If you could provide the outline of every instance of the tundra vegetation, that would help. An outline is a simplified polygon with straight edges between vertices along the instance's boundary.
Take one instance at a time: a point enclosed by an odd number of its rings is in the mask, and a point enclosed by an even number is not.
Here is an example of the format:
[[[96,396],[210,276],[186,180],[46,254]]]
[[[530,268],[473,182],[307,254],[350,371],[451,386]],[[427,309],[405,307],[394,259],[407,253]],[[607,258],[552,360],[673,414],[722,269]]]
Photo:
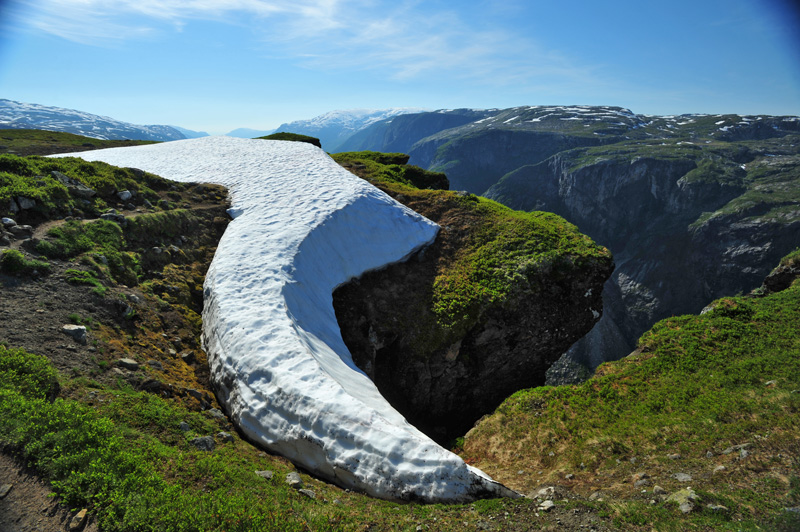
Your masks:
[[[51,233],[38,239],[53,246],[18,246],[3,253],[3,263],[49,262],[51,270],[35,267],[4,269],[0,278],[4,295],[24,286],[31,306],[41,297],[43,314],[19,305],[44,321],[53,306],[41,287],[49,280],[80,291],[72,309],[60,309],[90,328],[90,346],[70,353],[71,361],[92,358],[96,367],[89,372],[12,344],[9,330],[0,328],[0,441],[2,449],[49,481],[58,498],[73,509],[88,508],[102,530],[250,531],[334,530],[447,531],[478,530],[519,531],[550,527],[638,530],[797,530],[797,514],[782,509],[800,505],[798,426],[800,283],[780,292],[720,299],[707,314],[666,319],[641,338],[639,350],[629,358],[602,366],[596,376],[580,386],[526,390],[514,395],[464,439],[463,456],[492,475],[527,494],[552,484],[563,494],[550,511],[541,510],[541,499],[490,500],[464,505],[395,504],[340,489],[302,474],[315,499],[288,486],[283,479],[295,467],[243,440],[213,409],[217,402],[208,391],[208,368],[198,344],[203,277],[225,223],[225,191],[204,185],[181,185],[97,163],[4,156],[0,202],[14,194],[30,194],[41,207],[25,215],[32,224],[55,222]],[[670,493],[685,485],[669,475],[687,471],[702,504],[686,515],[677,505],[634,486],[629,476],[644,471]],[[154,207],[127,214],[127,223],[63,222],[63,216],[92,218],[114,203],[113,192],[121,187],[157,200]],[[98,190],[101,199],[79,204],[46,177],[53,169]],[[203,435],[217,438],[213,452],[199,450],[192,442]],[[115,362],[123,356],[142,362],[137,371],[120,369]],[[404,194],[424,196],[431,193],[404,185]],[[481,204],[470,197],[448,196],[449,200]],[[797,252],[782,265],[797,266]],[[254,473],[267,470],[275,474],[268,479]],[[585,244],[576,235],[567,246]],[[481,257],[479,245],[468,252]],[[83,300],[92,304],[76,313]]]

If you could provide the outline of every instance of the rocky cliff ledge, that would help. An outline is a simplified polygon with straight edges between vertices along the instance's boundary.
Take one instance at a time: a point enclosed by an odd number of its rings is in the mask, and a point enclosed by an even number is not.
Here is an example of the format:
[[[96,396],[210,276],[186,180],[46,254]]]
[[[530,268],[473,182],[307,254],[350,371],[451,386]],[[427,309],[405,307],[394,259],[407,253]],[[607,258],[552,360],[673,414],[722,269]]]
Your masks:
[[[339,162],[415,210],[439,224],[442,230],[434,243],[407,262],[369,273],[335,291],[334,304],[343,337],[357,365],[371,377],[383,395],[413,424],[442,443],[465,433],[481,416],[492,411],[506,397],[519,389],[543,384],[546,370],[571,344],[591,329],[602,311],[601,288],[613,267],[610,254],[560,217],[546,213],[520,213],[473,195],[442,190],[418,189],[416,185],[443,184],[438,173],[430,176],[416,168],[403,166],[408,157],[367,152],[334,155]]]

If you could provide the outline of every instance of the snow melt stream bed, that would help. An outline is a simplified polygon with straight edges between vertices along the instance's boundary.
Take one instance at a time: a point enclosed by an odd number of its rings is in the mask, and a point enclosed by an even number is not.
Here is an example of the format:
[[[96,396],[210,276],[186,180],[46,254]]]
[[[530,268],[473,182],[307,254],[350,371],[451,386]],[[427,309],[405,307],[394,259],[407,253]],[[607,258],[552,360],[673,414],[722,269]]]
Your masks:
[[[342,339],[331,300],[334,288],[366,272],[404,259],[434,240],[439,227],[339,166],[321,150],[307,143],[212,137],[158,144],[65,154],[124,167],[135,167],[176,181],[217,183],[229,188],[232,220],[219,244],[204,284],[203,340],[217,397],[246,436],[326,479],[382,498],[431,501],[465,501],[480,497],[517,495],[420,433],[386,402],[370,379],[356,367]]]

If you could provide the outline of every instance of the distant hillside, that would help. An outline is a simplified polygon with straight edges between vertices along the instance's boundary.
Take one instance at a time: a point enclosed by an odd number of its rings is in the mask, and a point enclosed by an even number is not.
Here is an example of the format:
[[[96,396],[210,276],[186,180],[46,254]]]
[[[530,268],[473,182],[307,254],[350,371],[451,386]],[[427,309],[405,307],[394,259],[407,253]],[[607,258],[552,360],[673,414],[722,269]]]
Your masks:
[[[0,129],[36,129],[71,133],[102,140],[141,140],[168,141],[188,138],[182,132],[172,126],[160,125],[137,125],[76,110],[0,99]]]
[[[241,138],[255,138],[265,136],[271,134],[277,130],[259,130],[247,128],[239,128],[229,132],[225,134],[227,136]]]
[[[203,131],[196,131],[184,128],[177,126],[169,126],[175,129],[181,133],[187,138],[198,138],[208,136],[210,135],[207,132]]]
[[[330,152],[343,151],[341,144],[350,137],[374,123],[400,115],[419,112],[423,110],[416,108],[394,108],[385,110],[362,109],[332,111],[308,120],[299,120],[282,124],[274,131],[297,133],[312,136],[320,139],[323,149]],[[272,132],[268,132],[257,136],[262,136]]]

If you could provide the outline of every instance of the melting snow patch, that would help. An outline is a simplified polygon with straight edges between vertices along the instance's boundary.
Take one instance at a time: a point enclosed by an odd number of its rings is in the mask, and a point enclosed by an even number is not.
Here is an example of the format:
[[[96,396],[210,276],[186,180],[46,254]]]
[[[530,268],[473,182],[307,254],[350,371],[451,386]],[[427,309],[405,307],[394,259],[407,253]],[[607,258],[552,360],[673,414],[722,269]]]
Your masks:
[[[332,304],[332,290],[362,273],[403,259],[435,238],[439,227],[340,167],[320,149],[305,143],[215,137],[208,137],[167,143],[66,154],[126,167],[135,167],[181,182],[214,182],[229,188],[233,208],[240,213],[228,226],[209,269],[204,286],[203,339],[217,396],[246,436],[329,480],[382,498],[435,501],[465,501],[484,496],[518,496],[435,443],[411,425],[385,401],[369,378],[356,367],[341,337]]]

